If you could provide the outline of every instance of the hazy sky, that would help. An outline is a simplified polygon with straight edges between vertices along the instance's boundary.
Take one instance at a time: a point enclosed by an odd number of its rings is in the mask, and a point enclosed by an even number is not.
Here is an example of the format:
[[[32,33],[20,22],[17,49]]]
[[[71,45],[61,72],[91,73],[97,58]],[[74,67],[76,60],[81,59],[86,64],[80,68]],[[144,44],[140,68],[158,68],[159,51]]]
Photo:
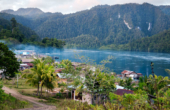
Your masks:
[[[83,10],[88,9],[96,5],[102,5],[106,4],[111,5],[117,4],[132,3],[141,3],[139,4],[146,2],[156,5],[170,5],[170,0],[0,0],[0,10],[9,9],[17,10],[17,9],[21,8],[36,7],[40,9],[45,12],[62,12],[64,14],[68,13],[72,13],[74,12]]]

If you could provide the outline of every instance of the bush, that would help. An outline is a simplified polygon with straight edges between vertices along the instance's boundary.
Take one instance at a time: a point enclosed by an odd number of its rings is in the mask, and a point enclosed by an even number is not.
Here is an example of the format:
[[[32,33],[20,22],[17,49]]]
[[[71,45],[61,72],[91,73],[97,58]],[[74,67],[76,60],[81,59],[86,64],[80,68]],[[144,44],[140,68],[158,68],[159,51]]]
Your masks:
[[[63,98],[63,95],[61,93],[57,93],[55,96],[55,98]]]

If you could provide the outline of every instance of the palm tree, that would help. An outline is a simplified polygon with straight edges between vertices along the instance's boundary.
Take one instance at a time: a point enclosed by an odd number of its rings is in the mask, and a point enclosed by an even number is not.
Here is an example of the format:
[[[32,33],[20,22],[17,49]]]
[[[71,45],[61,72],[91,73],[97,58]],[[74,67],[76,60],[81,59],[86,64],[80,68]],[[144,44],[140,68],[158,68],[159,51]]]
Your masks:
[[[30,70],[34,73],[31,74],[35,74],[37,77],[37,86],[38,84],[37,89],[37,96],[39,92],[39,83],[40,83],[42,79],[41,76],[43,73],[43,68],[45,64],[44,63],[41,59],[34,59],[34,63],[33,61],[34,67]]]
[[[159,76],[155,75],[151,75],[147,78],[147,82],[145,77],[143,80],[141,79],[140,78],[139,89],[145,90],[148,94],[148,96],[153,97],[151,98],[155,97],[155,104],[157,107],[155,108],[161,108],[162,105],[161,104],[159,99],[161,95],[162,97],[165,91],[166,92],[167,89],[168,91],[168,85],[170,82],[169,78],[167,77]],[[151,105],[151,100],[149,101],[150,103]],[[143,89],[142,87],[143,85]]]
[[[51,90],[55,87],[56,83],[55,81],[56,75],[54,74],[54,70],[55,71],[53,66],[51,64],[45,63],[47,62],[40,60],[42,59],[35,59],[33,63],[34,65],[34,67],[32,68],[30,73],[28,74],[29,73],[25,74],[22,74],[24,75],[22,76],[27,78],[27,82],[26,80],[27,83],[31,83],[32,85],[37,86],[37,96],[39,92],[39,85],[41,88],[41,97],[42,95],[42,88],[44,84],[47,88],[47,89],[51,89]]]
[[[154,77],[151,75],[150,75],[147,82],[147,85],[151,85],[151,87],[152,87],[154,91],[153,90],[154,94],[152,95],[156,95],[159,96],[161,91],[167,90],[168,88],[168,86],[167,86],[170,82],[169,78],[167,77],[160,76],[154,75]]]
[[[54,74],[55,70],[53,66],[48,64],[44,64],[46,65],[43,65],[41,79],[40,87],[41,85],[41,96],[42,94],[42,86],[45,85],[47,89],[48,92],[48,89],[52,90],[56,85],[56,75]]]

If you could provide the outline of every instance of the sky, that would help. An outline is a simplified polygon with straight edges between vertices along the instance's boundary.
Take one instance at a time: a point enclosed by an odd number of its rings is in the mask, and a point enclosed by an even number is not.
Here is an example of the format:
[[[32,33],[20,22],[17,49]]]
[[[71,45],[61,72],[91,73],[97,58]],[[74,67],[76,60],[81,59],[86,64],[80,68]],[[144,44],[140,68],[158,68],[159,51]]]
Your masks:
[[[20,8],[38,8],[45,12],[60,12],[64,14],[73,13],[77,12],[78,11],[89,9],[97,5],[106,5],[104,4],[113,5],[118,4],[133,3],[137,3],[141,4],[145,2],[152,3],[150,4],[157,5],[170,5],[170,0],[0,0],[0,11],[3,10],[8,9],[12,9],[16,11],[17,10]]]

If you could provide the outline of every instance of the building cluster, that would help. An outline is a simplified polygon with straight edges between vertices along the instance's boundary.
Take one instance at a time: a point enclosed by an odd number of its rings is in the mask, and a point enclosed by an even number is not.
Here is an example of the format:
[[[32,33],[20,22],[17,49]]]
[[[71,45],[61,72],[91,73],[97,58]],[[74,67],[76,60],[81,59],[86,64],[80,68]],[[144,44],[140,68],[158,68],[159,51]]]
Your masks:
[[[33,62],[35,58],[42,58],[47,56],[41,55],[36,55],[34,51],[27,51],[23,50],[25,51],[19,51],[15,52],[16,54],[17,59],[21,62],[20,67],[21,72],[22,70],[32,68],[34,66],[32,62]],[[77,96],[76,93],[76,88],[72,87],[73,86],[68,86],[67,89],[69,88],[71,91],[71,99],[78,101],[85,102],[87,102],[89,104],[98,103],[99,98],[106,98],[106,96],[104,95],[98,95],[92,96],[90,92],[80,92]],[[142,75],[141,73],[137,73],[133,71],[125,70],[120,73],[122,74],[117,75],[118,77],[123,79],[128,78],[130,78],[134,80],[139,79]],[[55,71],[57,79],[60,79],[55,83],[67,83],[69,82],[68,75],[72,75],[71,74],[67,74],[67,75],[61,71],[65,68],[57,68],[57,66]],[[119,95],[128,94],[133,94],[133,91],[125,89],[125,88],[121,86],[117,83],[115,83],[116,87],[115,92],[115,94]],[[85,68],[82,67],[85,67],[87,65],[80,63],[76,62],[72,62],[72,66],[76,69],[77,67],[81,67],[83,68],[80,69],[85,70]],[[52,94],[60,93],[61,89],[62,88],[56,88],[52,91],[47,91]],[[91,67],[90,70],[94,72],[95,72],[96,68],[95,67]],[[83,82],[85,80],[85,76],[81,75],[80,76],[82,79]],[[67,92],[67,90],[64,91]],[[1,74],[1,70],[0,72]]]
[[[98,95],[93,95],[89,92],[85,91],[83,93],[83,91],[77,94],[76,93],[76,88],[72,86],[68,86],[68,87],[71,91],[71,99],[76,101],[87,102],[89,104],[91,104],[98,103],[99,99],[104,98],[108,99],[106,95],[100,95],[102,94]],[[141,73],[137,73],[133,71],[125,70],[118,76],[121,76],[121,78],[128,78],[137,79],[143,75]],[[131,90],[128,90],[121,86],[117,83],[115,83],[116,87],[115,91],[114,93],[121,96],[125,94],[132,94],[135,93]],[[61,82],[67,83],[68,81],[68,77],[67,79],[66,75],[62,75],[65,73],[62,73],[63,68],[58,68],[60,69],[56,69],[57,78],[61,79],[59,83],[63,83]],[[60,89],[57,88],[50,92],[53,93],[60,93]],[[80,63],[72,63],[75,68],[81,65]],[[91,67],[90,70],[95,71],[95,67]],[[85,77],[81,76],[82,77],[82,81],[85,80]],[[135,82],[134,80],[133,84]],[[67,74],[70,75],[72,74]]]
[[[35,60],[33,59],[39,58],[48,57],[46,55],[36,54],[37,53],[33,50],[16,50],[13,52],[17,55],[14,56],[19,60],[17,61],[21,62],[19,70],[23,71],[25,69],[29,69],[33,67],[33,63],[31,63]]]
[[[125,70],[121,72],[122,73],[117,75],[117,76],[123,79],[126,78],[131,78],[133,80],[137,79],[137,80],[144,75],[141,74],[143,73],[136,73],[135,71]]]

